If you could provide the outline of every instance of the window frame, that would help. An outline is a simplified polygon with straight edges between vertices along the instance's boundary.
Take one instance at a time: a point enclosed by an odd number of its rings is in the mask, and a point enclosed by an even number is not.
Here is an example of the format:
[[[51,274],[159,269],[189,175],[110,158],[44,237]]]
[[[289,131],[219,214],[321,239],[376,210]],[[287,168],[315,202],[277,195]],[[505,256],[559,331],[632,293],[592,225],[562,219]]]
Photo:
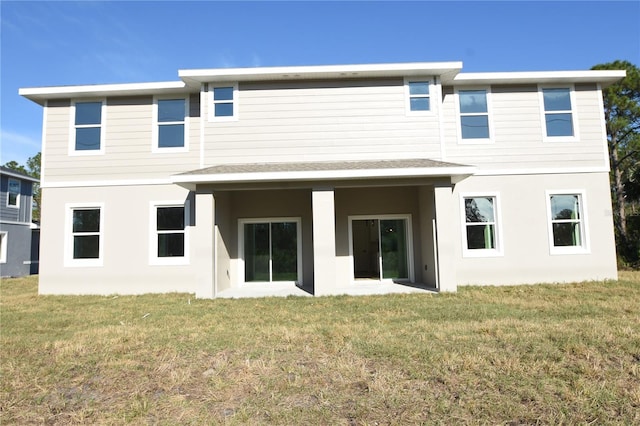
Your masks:
[[[21,180],[9,177],[7,180],[7,188],[6,203],[6,207],[14,209],[20,209],[21,199],[22,184]],[[18,190],[16,194],[16,204],[10,204],[10,195],[12,194],[11,189],[11,182],[18,182]]]
[[[153,119],[152,144],[152,153],[165,153],[188,152],[189,148],[189,112],[190,108],[189,101],[189,96],[179,95],[181,96],[154,96],[153,99],[152,113]],[[184,116],[183,121],[159,122],[158,117],[159,111],[158,106],[158,102],[163,100],[184,100],[185,104]],[[179,147],[159,147],[159,127],[165,125],[174,125],[176,124],[181,124],[184,126],[183,139],[183,146]]]
[[[586,191],[583,189],[565,189],[561,190],[547,190],[545,193],[546,199],[547,221],[550,255],[556,255],[579,254],[589,254],[590,250],[587,214],[587,208]],[[579,204],[581,244],[573,246],[554,246],[553,222],[554,224],[553,215],[551,208],[551,197],[555,195],[568,195],[572,196],[577,195],[579,198]]]
[[[417,78],[410,78],[404,77],[405,108],[406,116],[426,116],[435,115],[434,102],[435,85],[433,77]],[[425,111],[417,111],[411,110],[411,98],[425,98],[429,99],[429,109]],[[410,83],[427,83],[428,85],[429,95],[410,95]]]
[[[191,215],[190,200],[176,200],[150,201],[149,216],[149,265],[159,266],[168,265],[188,265],[190,257],[190,221]],[[184,207],[184,256],[179,257],[177,256],[162,257],[158,256],[158,237],[160,234],[157,228],[157,208]],[[176,233],[179,231],[173,231],[170,233]]]
[[[493,122],[492,101],[492,97],[491,86],[456,86],[454,89],[454,100],[456,111],[456,129],[458,141],[459,144],[491,144],[495,142],[495,134]],[[462,116],[482,116],[487,115],[487,125],[489,134],[489,138],[463,138],[462,131]],[[460,96],[460,92],[471,91],[481,91],[479,90],[485,91],[485,95],[487,106],[487,113],[461,113]]]
[[[0,231],[0,263],[7,263],[7,255],[8,241],[8,237],[9,235],[7,231]]]
[[[238,274],[240,287],[257,285],[260,286],[276,286],[280,284],[286,285],[291,284],[298,286],[302,286],[304,274],[303,275],[302,226],[302,217],[265,217],[261,218],[238,218]],[[270,225],[274,223],[289,222],[295,222],[297,235],[297,279],[295,282],[287,281],[272,281],[272,256],[270,252],[270,281],[253,281],[247,282],[245,275],[245,250],[244,237],[245,239],[244,228],[244,224],[254,224],[267,223]]]
[[[222,82],[218,83],[212,82],[207,85],[208,90],[207,97],[207,104],[209,109],[208,114],[208,122],[220,122],[239,121],[239,87],[237,82],[232,82],[228,83]],[[216,101],[214,98],[214,88],[225,88],[230,86],[233,90],[233,98],[231,101],[233,108],[233,115],[229,116],[215,116],[215,107]],[[230,103],[226,100],[223,102],[218,103]]]
[[[65,234],[64,263],[65,267],[102,267],[104,263],[104,242],[105,234],[104,230],[105,212],[104,203],[100,202],[90,203],[71,203],[65,204]],[[92,259],[76,259],[73,257],[74,249],[74,238],[75,234],[73,231],[73,212],[76,210],[94,210],[96,209],[100,211],[100,227],[97,233],[99,237],[99,250],[98,258]]]
[[[106,129],[107,107],[106,99],[103,98],[99,99],[72,99],[70,106],[69,142],[69,147],[68,154],[71,156],[81,156],[102,155],[105,153],[106,137]],[[95,103],[101,102],[101,121],[99,126],[95,124],[89,125],[75,125],[76,113],[76,105],[79,103]],[[99,127],[100,129],[100,148],[97,150],[76,150],[76,128],[94,128]]]
[[[500,193],[495,191],[487,191],[483,192],[466,192],[460,194],[460,212],[461,226],[462,254],[464,258],[485,257],[497,257],[504,256],[503,232],[502,227]],[[495,248],[489,249],[468,249],[467,228],[469,224],[466,220],[466,207],[465,200],[472,198],[494,198],[494,222],[481,222],[484,223],[494,223],[494,232]]]
[[[578,117],[577,110],[577,106],[575,98],[575,84],[554,84],[552,85],[538,85],[538,94],[542,134],[542,140],[545,142],[575,142],[579,141]],[[572,122],[573,134],[572,136],[548,136],[547,132],[546,117],[547,112],[544,105],[544,89],[568,89],[571,106],[571,110],[570,110]],[[567,109],[562,111],[550,111],[549,114],[554,114],[567,113]]]

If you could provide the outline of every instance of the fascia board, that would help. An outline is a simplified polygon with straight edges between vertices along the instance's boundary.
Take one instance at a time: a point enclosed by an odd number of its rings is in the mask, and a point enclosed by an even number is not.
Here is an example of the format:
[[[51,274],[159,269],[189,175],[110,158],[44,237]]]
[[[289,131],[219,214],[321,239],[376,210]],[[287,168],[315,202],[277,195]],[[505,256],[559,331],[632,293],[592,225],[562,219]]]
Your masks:
[[[626,70],[585,70],[581,71],[545,71],[523,72],[469,73],[460,73],[452,80],[455,85],[520,84],[534,83],[539,84],[578,83],[600,83],[606,86],[612,84],[626,76]]]
[[[298,181],[334,180],[349,179],[384,178],[402,178],[470,176],[476,172],[476,167],[436,167],[434,168],[375,169],[367,170],[338,170],[316,171],[292,171],[270,172],[236,173],[202,174],[185,174],[172,176],[171,181],[176,184],[188,183],[192,184],[205,183],[233,183]]]
[[[61,86],[26,88],[20,88],[18,94],[39,104],[43,105],[46,100],[51,99],[90,97],[125,96],[164,94],[183,93],[188,86],[182,81],[172,81],[170,82],[134,83],[116,84],[89,85],[67,86]]]
[[[193,69],[179,70],[178,75],[184,81],[190,84],[209,82],[244,81],[261,81],[311,79],[338,79],[351,78],[432,75],[445,76],[451,80],[462,68],[462,62],[428,62],[425,63],[373,64],[347,65],[334,65],[287,67],[269,67],[213,69]]]

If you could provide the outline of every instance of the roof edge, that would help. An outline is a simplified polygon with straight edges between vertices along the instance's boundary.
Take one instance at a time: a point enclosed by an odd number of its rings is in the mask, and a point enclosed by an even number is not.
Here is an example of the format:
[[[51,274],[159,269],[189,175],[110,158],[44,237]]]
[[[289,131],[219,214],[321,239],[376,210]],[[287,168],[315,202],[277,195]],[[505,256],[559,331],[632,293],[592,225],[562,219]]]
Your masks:
[[[488,84],[498,84],[539,83],[543,84],[564,83],[578,83],[583,82],[600,83],[606,86],[612,84],[626,76],[626,70],[577,70],[575,71],[541,71],[507,72],[467,73],[461,73],[455,76],[453,80],[454,84],[459,85]]]
[[[36,103],[43,105],[46,100],[63,98],[84,97],[98,97],[124,95],[148,95],[178,92],[183,92],[187,85],[184,81],[167,81],[163,82],[131,83],[109,84],[83,85],[57,86],[22,88],[18,89],[18,94]]]

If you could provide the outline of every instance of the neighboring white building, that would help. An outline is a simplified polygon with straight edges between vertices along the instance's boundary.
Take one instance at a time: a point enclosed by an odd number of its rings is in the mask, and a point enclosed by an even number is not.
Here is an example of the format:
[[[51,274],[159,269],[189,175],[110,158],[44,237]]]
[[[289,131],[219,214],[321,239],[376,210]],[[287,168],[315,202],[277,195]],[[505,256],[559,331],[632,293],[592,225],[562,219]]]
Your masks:
[[[493,285],[617,279],[602,88],[624,77],[625,71],[580,71],[461,73],[461,62],[263,68],[179,70],[180,80],[173,82],[25,88],[19,94],[45,107],[43,120],[40,294],[135,294],[151,292],[192,292],[203,298],[246,295],[295,294],[302,288],[311,295],[376,293],[426,288],[454,292],[459,285]]]

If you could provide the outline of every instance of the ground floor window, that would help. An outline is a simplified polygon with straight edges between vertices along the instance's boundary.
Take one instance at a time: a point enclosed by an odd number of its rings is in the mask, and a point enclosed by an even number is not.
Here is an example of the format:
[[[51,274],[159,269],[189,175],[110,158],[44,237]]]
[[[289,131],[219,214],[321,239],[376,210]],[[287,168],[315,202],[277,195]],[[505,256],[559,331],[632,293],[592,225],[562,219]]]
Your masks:
[[[67,205],[67,220],[66,263],[70,266],[102,266],[103,253],[103,225],[104,217],[102,205],[86,206],[82,205]]]
[[[244,261],[244,282],[300,282],[301,258],[300,219],[266,219],[264,220],[243,220],[240,225],[242,248],[242,257]]]
[[[188,243],[187,240],[187,220],[189,216],[189,207],[188,202],[164,202],[160,203],[156,202],[151,205],[151,230],[150,259],[152,264],[184,264],[187,260]]]
[[[582,251],[586,249],[586,232],[584,212],[584,197],[582,193],[548,193],[549,221],[549,229],[552,252],[560,253]]]
[[[353,258],[354,272],[354,278],[359,279],[369,278],[374,279],[411,279],[410,273],[411,267],[410,221],[408,217],[386,217],[350,217],[351,233],[351,250]]]
[[[6,232],[0,232],[0,263],[6,263],[7,259],[7,243],[8,233]]]
[[[462,202],[461,208],[464,213],[463,220],[463,254],[466,256],[495,256],[501,254],[500,232],[498,218],[498,194],[464,194],[461,198]]]

